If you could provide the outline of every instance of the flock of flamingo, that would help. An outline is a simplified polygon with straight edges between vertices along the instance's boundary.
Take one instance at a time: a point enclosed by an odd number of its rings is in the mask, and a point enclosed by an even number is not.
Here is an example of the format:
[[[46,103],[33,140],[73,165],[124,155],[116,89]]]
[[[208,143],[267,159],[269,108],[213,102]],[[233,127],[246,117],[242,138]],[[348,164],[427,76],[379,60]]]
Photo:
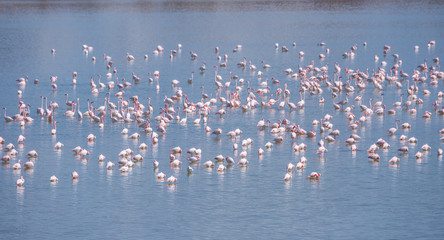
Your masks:
[[[263,157],[265,150],[272,150],[273,146],[284,141],[312,138],[317,139],[318,149],[313,151],[320,155],[328,154],[327,144],[339,141],[340,132],[331,122],[333,112],[339,111],[348,124],[349,137],[344,140],[344,144],[353,152],[358,150],[356,143],[360,141],[360,127],[373,116],[397,115],[399,110],[414,115],[418,110],[416,106],[423,104],[421,97],[431,95],[430,87],[439,88],[444,75],[440,70],[438,57],[434,58],[432,63],[425,61],[409,74],[402,67],[402,61],[397,53],[390,53],[392,47],[385,45],[382,54],[394,58],[394,65],[389,68],[387,61],[379,61],[379,57],[375,55],[374,60],[379,66],[371,72],[342,68],[338,63],[334,63],[334,71],[330,70],[328,64],[321,66],[315,66],[312,60],[309,65],[290,68],[271,66],[263,61],[258,67],[245,57],[239,63],[233,64],[228,60],[228,54],[221,54],[219,48],[214,48],[218,64],[214,68],[214,92],[216,97],[206,94],[204,86],[201,87],[201,96],[195,99],[189,99],[189,95],[182,91],[181,84],[193,84],[194,80],[193,72],[187,81],[171,80],[171,87],[176,92],[171,96],[165,96],[162,102],[152,103],[161,108],[160,113],[156,112],[148,96],[127,96],[125,92],[127,88],[135,87],[131,82],[138,83],[146,80],[159,92],[161,82],[165,83],[170,80],[163,79],[159,71],[148,73],[147,77],[139,77],[133,73],[130,81],[117,78],[117,69],[110,56],[104,55],[107,70],[106,83],[102,83],[102,76],[90,79],[91,95],[103,94],[100,90],[106,90],[103,106],[94,106],[94,102],[86,101],[86,112],[81,112],[80,99],[69,99],[69,95],[65,94],[65,113],[59,113],[64,107],[44,96],[40,96],[41,107],[31,110],[31,105],[22,101],[22,89],[28,85],[28,77],[18,78],[18,104],[13,116],[7,116],[7,109],[3,106],[5,124],[16,123],[25,128],[30,121],[50,121],[54,127],[47,135],[57,135],[57,123],[67,118],[85,119],[97,123],[98,128],[103,128],[105,124],[128,123],[138,123],[140,131],[129,135],[130,139],[139,139],[141,134],[149,134],[153,145],[158,144],[159,135],[165,135],[172,124],[187,125],[205,125],[202,131],[220,137],[225,135],[233,145],[234,157],[218,155],[211,159],[202,160],[202,150],[197,146],[186,150],[188,164],[187,171],[189,175],[203,162],[202,166],[206,168],[216,168],[218,173],[223,174],[229,166],[247,167],[249,163],[246,149],[255,144],[253,138],[241,139],[242,133],[241,129],[225,130],[218,128],[212,129],[209,124],[223,118],[230,118],[230,109],[247,113],[255,108],[270,109],[278,109],[282,111],[298,111],[305,108],[305,98],[318,98],[319,105],[326,105],[330,112],[320,119],[313,120],[312,124],[317,130],[305,130],[298,124],[287,119],[283,119],[276,122],[264,119],[254,124],[258,130],[267,132],[273,137],[263,146],[257,146],[257,154]],[[28,159],[24,164],[17,157],[17,150],[12,142],[16,139],[13,133],[3,133],[5,138],[0,137],[0,143],[4,153],[1,159],[4,165],[14,162],[12,169],[33,169],[39,154],[36,150],[29,151],[26,155]],[[118,161],[108,161],[105,168],[112,170],[118,164],[119,171],[126,172],[135,167],[135,163],[143,160],[143,156],[129,148],[121,151],[118,156],[111,156]],[[290,162],[282,172],[284,182],[291,182],[295,171],[303,171],[309,161],[306,157],[302,156],[298,162]],[[439,91],[432,106],[426,106],[422,117],[426,121],[436,115],[444,116],[444,107],[440,104],[444,93]],[[231,72],[226,80],[217,71],[222,68],[237,68],[251,73],[258,82],[258,87]],[[389,149],[391,144],[382,137],[367,149],[368,160],[378,162],[382,159],[378,153],[379,149]],[[180,169],[182,162],[178,157],[182,152],[182,148],[178,146],[171,148],[169,153],[170,167]],[[176,184],[177,178],[173,176],[168,176],[159,169],[159,161],[153,160],[153,168],[157,171],[155,175],[158,181],[164,181],[170,184]],[[287,81],[283,85],[276,77],[264,78],[264,72],[272,68],[283,68],[279,71],[288,78],[297,81]],[[391,165],[395,166],[399,164],[401,158],[407,156],[411,150],[407,144],[398,149],[399,154],[385,160]],[[399,128],[408,129],[416,127],[407,122],[399,124],[396,118],[393,127],[387,130],[388,137],[397,134]],[[402,89],[398,102],[387,102],[383,97],[394,89]],[[367,89],[371,89],[380,92],[380,99],[365,99],[359,93]],[[78,146],[72,149],[75,155],[86,158],[90,153],[84,148]],[[343,54],[343,58],[354,58],[357,53],[358,45],[354,45]],[[432,148],[425,143],[415,155],[418,160]],[[400,134],[399,142],[416,144],[418,139]],[[49,90],[57,91],[58,76],[50,76]],[[297,152],[307,151],[307,144],[303,143],[292,145],[292,151]],[[322,173],[312,172],[306,177],[310,180],[319,181]],[[178,44],[177,49],[170,51],[170,59],[175,58],[182,50],[182,45]],[[275,43],[275,51],[288,52],[289,48]],[[198,71],[202,73],[211,72],[203,61]],[[155,55],[162,54],[166,51],[159,45],[151,54]],[[190,61],[200,61],[197,53],[190,51]],[[18,135],[17,144],[26,144],[26,136]],[[93,50],[92,46],[83,45],[82,49],[86,55]],[[25,184],[25,179],[21,176],[16,182],[19,188]],[[72,85],[78,84],[76,71],[72,73]],[[63,143],[57,142],[53,148],[62,151],[64,147]],[[318,55],[321,60],[329,54],[329,49],[322,48],[326,51]],[[57,175],[47,176],[52,183],[58,182]],[[126,60],[130,62],[137,58],[127,52]],[[72,179],[77,180],[81,177],[73,168]],[[85,140],[89,142],[95,141],[96,137],[92,133]],[[142,152],[148,148],[147,143],[141,143],[139,148]],[[239,53],[243,46],[239,45],[233,49],[233,54]],[[342,92],[347,96],[342,102],[336,100]],[[104,162],[106,157],[102,153],[98,157],[98,162]],[[354,99],[348,99],[348,93],[358,93]],[[440,141],[444,141],[444,127],[440,132]],[[427,48],[434,47],[436,41],[429,41]],[[128,128],[123,127],[121,134],[129,134]],[[444,150],[437,148],[437,154],[441,156]],[[148,99],[148,104],[143,106],[142,99]],[[300,51],[299,57],[304,58],[304,52]],[[56,50],[52,48],[51,53],[56,55]],[[429,141],[437,141],[438,139],[425,139]],[[194,116],[193,120],[188,120],[189,116]],[[415,52],[420,47],[414,46]],[[37,79],[33,84],[40,84]],[[99,60],[93,57],[92,62]],[[325,43],[317,44],[324,47]]]

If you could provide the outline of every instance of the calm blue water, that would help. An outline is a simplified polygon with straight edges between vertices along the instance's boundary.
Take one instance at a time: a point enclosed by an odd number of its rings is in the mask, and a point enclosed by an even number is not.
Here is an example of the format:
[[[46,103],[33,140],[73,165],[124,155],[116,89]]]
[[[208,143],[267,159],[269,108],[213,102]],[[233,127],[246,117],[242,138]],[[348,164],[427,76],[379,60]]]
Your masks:
[[[278,109],[277,104],[271,109],[258,107],[244,113],[240,108],[227,108],[219,102],[213,108],[207,123],[192,124],[199,114],[189,114],[186,126],[171,122],[154,146],[150,134],[143,133],[136,123],[112,122],[108,113],[104,120],[104,129],[92,120],[65,117],[65,92],[73,102],[79,97],[81,112],[87,111],[87,98],[97,107],[102,106],[109,91],[115,105],[119,101],[114,95],[119,89],[100,88],[97,95],[91,95],[90,77],[98,84],[98,74],[102,75],[102,82],[115,81],[116,75],[108,79],[104,53],[111,57],[119,79],[125,78],[133,85],[124,89],[124,101],[137,94],[141,103],[147,106],[149,96],[155,112],[150,116],[152,128],[159,124],[154,119],[160,112],[165,96],[172,97],[180,86],[191,102],[201,101],[201,85],[211,98],[236,91],[234,79],[228,89],[217,90],[214,83],[214,66],[219,65],[218,56],[228,55],[227,67],[217,69],[225,83],[231,73],[245,80],[239,94],[244,105],[250,87],[258,90],[267,77],[280,80],[280,84],[267,83],[271,92],[263,99],[276,98],[276,90],[286,84],[291,92],[290,102],[299,102],[300,81],[286,75],[282,70],[308,66],[313,59],[315,68],[328,65],[329,79],[333,78],[335,61],[341,66],[343,83],[346,79],[345,68],[372,73],[386,60],[388,73],[395,63],[392,54],[397,53],[402,61],[400,68],[410,75],[426,58],[428,66],[437,66],[431,59],[442,56],[444,36],[444,5],[438,1],[156,1],[149,2],[129,1],[0,1],[0,105],[7,108],[7,116],[18,114],[18,90],[22,90],[22,101],[30,105],[33,122],[21,127],[19,123],[0,120],[0,136],[5,139],[1,155],[6,156],[5,145],[13,142],[19,154],[8,164],[0,164],[0,197],[0,239],[86,239],[117,238],[144,239],[158,237],[189,239],[276,239],[280,238],[363,239],[442,239],[444,235],[444,177],[442,157],[438,157],[436,149],[444,147],[439,130],[444,127],[444,119],[432,106],[440,90],[444,91],[442,79],[434,86],[430,85],[430,73],[425,84],[419,84],[417,96],[425,102],[416,106],[417,115],[398,108],[395,115],[373,115],[355,130],[351,131],[344,111],[335,111],[331,103],[347,99],[344,91],[333,100],[329,89],[323,82],[321,95],[305,94],[305,108],[298,110]],[[276,137],[269,129],[262,131],[255,126],[262,118],[275,122],[286,118],[307,131],[315,130],[316,138],[299,137],[293,140],[289,132],[282,134],[284,141],[258,157],[257,150]],[[383,91],[376,90],[371,83],[365,90],[349,93],[347,106],[357,106],[352,112],[359,118],[363,115],[354,99],[359,94],[367,107],[370,97],[378,101],[382,92],[387,110],[404,94],[403,103],[407,97],[407,82],[402,80],[403,88],[385,82]],[[202,163],[219,155],[237,157],[243,150],[247,151],[248,167],[231,166],[222,174],[203,167]],[[324,144],[329,151],[322,156],[316,154],[317,142],[330,132],[320,133],[320,126],[312,126],[312,120],[323,118],[327,114],[332,115],[333,128],[341,131],[336,142]],[[52,124],[35,113],[40,104],[40,95],[60,104],[53,118],[58,121],[56,136],[51,135]],[[127,173],[121,173],[117,163],[119,151],[130,148],[145,158]],[[379,150],[380,162],[368,162],[367,149],[381,137],[392,146],[387,150]],[[194,173],[187,175],[187,150],[192,147],[203,149],[201,165],[192,165]],[[224,134],[237,128],[243,131],[237,142],[249,138],[255,140],[251,146],[232,151],[234,141]],[[34,149],[39,153],[32,170],[13,170],[12,165],[19,160],[27,162],[26,153]],[[305,170],[293,172],[292,182],[283,182],[288,162],[296,164],[303,155],[308,159]],[[185,151],[176,157],[184,162],[179,170],[169,167],[170,148],[179,146]],[[411,130],[398,130],[392,138],[384,132],[395,125],[395,119],[412,124]],[[361,136],[356,154],[344,142],[353,132]],[[172,185],[155,180],[158,172],[177,178],[177,183]],[[255,71],[243,70],[235,65],[245,58],[259,68]],[[72,149],[77,146],[87,149],[91,154],[83,159],[73,155]],[[159,90],[147,79],[156,69],[160,72]],[[414,156],[425,143],[432,147],[419,161]],[[419,139],[416,144],[398,141],[400,134]],[[341,58],[355,43],[357,47],[355,58]],[[224,130],[220,137],[205,132],[205,126]],[[318,182],[306,178],[313,170],[323,174]],[[18,87],[15,79],[29,76],[27,87]],[[292,146],[305,142],[308,150],[295,153]],[[170,60],[169,53],[180,43],[184,47]],[[56,91],[52,89],[49,76],[58,76]],[[399,155],[397,149],[407,144],[409,155]],[[399,165],[389,165],[388,160],[394,156],[400,157]],[[152,55],[158,44],[166,48],[164,53]],[[225,118],[220,120],[214,112],[226,108]],[[87,55],[81,50],[84,43],[94,48]],[[26,181],[23,187],[16,187],[16,181],[22,175]],[[65,146],[57,152],[52,146],[60,140]],[[91,133],[97,136],[96,142],[88,143],[86,137]],[[152,160],[160,161],[159,172],[153,171]],[[78,181],[73,181],[70,174],[75,170],[81,175]],[[276,42],[290,50],[284,53],[274,47]],[[112,170],[105,169],[107,160],[117,164]],[[131,78],[132,72],[142,78],[137,85]],[[391,50],[384,58],[383,45],[391,45]],[[16,144],[20,133],[26,137],[24,144]],[[190,50],[200,55],[195,61],[190,60]],[[140,140],[129,139],[129,135],[140,132]],[[50,183],[49,179],[54,174],[60,179],[58,183]],[[76,86],[71,85],[74,71],[78,73]],[[127,62],[126,52],[135,56],[135,61]],[[433,112],[430,119],[421,118],[425,111]],[[199,68],[205,60],[207,69],[202,75]],[[149,148],[142,152],[138,147],[143,141]],[[103,164],[97,161],[99,154],[107,156]],[[177,88],[170,85],[173,79],[181,81]],[[262,60],[271,65],[270,69],[262,69]],[[128,136],[119,133],[125,127],[129,129]],[[436,40],[436,45],[426,47],[430,40]],[[432,94],[424,96],[423,89],[428,89]],[[233,52],[238,44],[243,45],[241,50]],[[327,54],[325,59],[317,58],[320,53]],[[261,78],[256,77],[259,70],[265,73]],[[318,102],[322,96],[326,100],[322,106]],[[195,80],[188,84],[192,71]],[[306,53],[301,60],[299,50]]]

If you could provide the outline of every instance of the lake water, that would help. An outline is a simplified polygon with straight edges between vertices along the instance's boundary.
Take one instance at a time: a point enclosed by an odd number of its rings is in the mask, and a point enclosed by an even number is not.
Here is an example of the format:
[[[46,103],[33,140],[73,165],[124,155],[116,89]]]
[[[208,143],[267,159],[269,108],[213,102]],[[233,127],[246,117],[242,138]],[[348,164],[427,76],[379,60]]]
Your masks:
[[[425,83],[418,83],[417,95],[424,103],[416,105],[417,115],[396,107],[396,115],[372,115],[355,130],[350,130],[345,111],[334,109],[332,103],[347,100],[345,90],[334,99],[324,80],[321,84],[324,93],[312,95],[305,91],[305,108],[291,111],[287,105],[282,109],[277,108],[281,99],[271,108],[259,106],[244,112],[239,108],[228,108],[218,101],[213,107],[207,123],[193,124],[199,113],[188,114],[186,125],[170,122],[156,144],[152,144],[152,134],[143,133],[136,123],[113,122],[107,113],[103,128],[88,118],[79,119],[62,116],[68,108],[64,103],[66,92],[71,102],[79,98],[81,112],[87,111],[87,98],[97,107],[102,106],[109,91],[111,102],[118,103],[118,89],[99,88],[96,95],[91,94],[90,77],[98,84],[98,73],[104,83],[124,78],[133,85],[125,88],[124,101],[136,95],[146,107],[150,96],[154,112],[150,118],[154,131],[159,123],[154,120],[164,105],[164,98],[173,96],[180,86],[191,102],[201,102],[202,88],[213,99],[236,91],[234,78],[228,89],[217,89],[214,80],[216,68],[228,54],[227,67],[216,69],[226,83],[231,73],[245,80],[239,94],[244,106],[250,88],[257,90],[268,77],[270,90],[263,100],[277,99],[276,90],[286,85],[291,94],[288,100],[297,103],[300,99],[300,81],[284,73],[283,69],[308,66],[313,59],[315,68],[328,65],[328,77],[333,80],[336,62],[340,65],[342,81],[346,82],[345,68],[373,73],[386,61],[387,76],[397,60],[391,55],[399,53],[400,69],[412,76],[415,69],[427,59],[427,66],[439,67],[432,60],[444,53],[444,4],[439,1],[127,1],[0,1],[0,102],[10,117],[18,113],[18,90],[22,91],[22,102],[30,105],[32,121],[23,127],[17,122],[0,121],[0,136],[5,139],[1,155],[6,155],[5,146],[13,142],[18,152],[9,163],[0,165],[0,197],[0,239],[95,239],[112,238],[145,239],[159,237],[178,239],[308,239],[442,239],[444,235],[444,173],[442,157],[437,155],[438,148],[444,148],[439,131],[444,127],[444,118],[432,106],[444,89],[442,79],[435,85],[430,85],[430,73],[421,72],[427,79]],[[361,91],[357,90],[349,94],[347,106],[356,105],[352,111],[358,120],[363,115],[354,97],[362,96],[362,104],[369,106],[369,100],[379,101],[384,92],[383,104],[390,110],[394,102],[407,99],[407,81],[401,80],[402,88],[384,81],[382,91],[369,84]],[[317,134],[313,139],[302,135],[293,140],[289,132],[281,134],[283,141],[269,149],[264,146],[278,136],[255,126],[262,118],[273,123],[286,118],[307,131],[314,130]],[[217,168],[205,168],[202,163],[220,154],[239,160],[238,155],[245,149],[249,163],[247,167],[229,166],[225,172],[218,173]],[[322,120],[326,114],[332,115],[331,124],[341,132],[334,143],[325,143],[328,153],[317,155],[318,141],[328,136],[330,130],[320,133],[320,126],[312,126],[312,120]],[[60,104],[53,117],[58,122],[56,136],[51,135],[52,124],[35,113],[41,103],[41,95]],[[126,173],[119,172],[119,153],[129,147],[145,158]],[[390,149],[378,150],[380,162],[368,161],[367,149],[381,137],[390,144]],[[192,147],[203,149],[201,163],[193,166],[193,174],[187,174],[187,150]],[[28,161],[26,154],[34,149],[39,153],[33,169],[14,170],[12,166],[19,160]],[[237,128],[242,130],[237,143],[250,137],[254,141],[250,146],[233,151],[234,140],[224,134]],[[291,181],[284,182],[288,162],[296,165],[303,155],[307,160],[306,168],[293,172]],[[183,162],[180,168],[170,168],[170,149],[179,145],[185,152],[175,157]],[[356,144],[359,150],[353,154],[344,142],[353,132],[362,137]],[[412,124],[409,130],[399,129],[393,137],[385,132],[395,126],[395,119]],[[109,71],[103,54],[110,56],[117,71],[109,80],[105,76]],[[174,185],[155,179],[158,172],[178,178]],[[76,157],[71,150],[77,146],[87,149],[90,154],[85,158]],[[254,71],[236,66],[244,57],[258,68]],[[159,90],[148,80],[157,69],[160,73]],[[415,155],[425,143],[432,149],[418,160]],[[419,139],[416,144],[398,141],[402,134]],[[318,181],[310,181],[307,177],[313,170],[322,174]],[[224,131],[219,137],[205,131],[206,126]],[[19,87],[15,80],[26,76],[30,78],[25,87]],[[307,145],[306,151],[294,152],[293,145],[302,143]],[[341,57],[356,44],[355,57]],[[399,155],[397,149],[403,146],[409,146],[408,155]],[[180,42],[182,49],[170,60],[170,53]],[[50,76],[58,76],[56,91],[51,86]],[[166,49],[158,55],[151,54],[159,44]],[[394,156],[401,158],[399,164],[392,165],[387,162]],[[181,99],[174,107],[180,107],[180,118],[185,117]],[[17,188],[16,179],[24,176],[25,184]],[[220,109],[227,110],[223,119],[214,114]],[[105,167],[108,160],[117,164],[111,171]],[[20,133],[26,137],[24,144],[16,144]],[[57,141],[65,144],[62,150],[53,150]],[[86,55],[82,48],[84,44],[94,47]],[[86,137],[91,133],[97,137],[94,142],[87,142]],[[81,177],[74,182],[71,174],[75,169]],[[158,171],[153,170],[152,160],[160,161]],[[71,85],[74,71],[78,73],[76,86]],[[384,45],[391,45],[391,51],[384,57]],[[129,135],[140,132],[140,139],[134,141]],[[198,54],[197,60],[190,60],[190,50]],[[142,142],[148,145],[147,151],[137,149]],[[422,117],[426,110],[433,114],[428,120]],[[137,83],[132,80],[132,72],[142,79]],[[54,174],[60,180],[51,184],[49,179]],[[170,85],[173,79],[181,81],[176,88]],[[97,162],[100,154],[107,156],[103,163]],[[207,69],[203,74],[199,69],[204,61]],[[195,75],[192,84],[187,83],[192,71]],[[120,133],[125,126],[130,131],[127,136]],[[272,66],[262,70],[262,60]],[[258,156],[258,148],[266,149],[264,155]],[[127,62],[127,52],[136,58]],[[279,80],[280,84],[271,84],[272,77]],[[430,95],[423,95],[423,89],[430,90]],[[318,104],[321,97],[325,98],[325,104]],[[256,75],[260,70],[265,74],[260,78]],[[321,53],[327,55],[323,60],[318,57]],[[436,45],[426,46],[433,39]],[[233,51],[239,43],[243,48]],[[299,51],[306,52],[300,59]],[[288,52],[280,51],[286,45]]]

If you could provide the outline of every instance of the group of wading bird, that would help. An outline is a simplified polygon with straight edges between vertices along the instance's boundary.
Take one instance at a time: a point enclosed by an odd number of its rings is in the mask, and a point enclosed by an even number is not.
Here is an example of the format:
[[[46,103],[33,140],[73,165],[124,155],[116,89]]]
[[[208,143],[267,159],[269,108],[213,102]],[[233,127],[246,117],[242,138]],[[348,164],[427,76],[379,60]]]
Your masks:
[[[331,95],[332,110],[342,111],[349,122],[349,128],[352,133],[345,142],[351,151],[358,151],[355,143],[361,139],[357,132],[360,123],[367,121],[373,115],[395,114],[400,109],[416,115],[416,106],[424,103],[418,95],[421,86],[423,96],[432,94],[427,86],[437,87],[444,77],[444,72],[440,71],[439,58],[434,58],[431,66],[425,61],[414,70],[412,76],[401,70],[402,61],[397,54],[391,54],[395,61],[389,72],[385,70],[387,62],[381,61],[380,65],[371,75],[367,72],[345,68],[345,73],[341,75],[341,67],[335,63],[333,78],[328,76],[328,65],[316,67],[313,60],[308,66],[295,69],[288,68],[282,70],[290,78],[299,80],[299,91],[300,99],[296,104],[290,101],[291,94],[285,83],[283,89],[278,87],[273,95],[267,79],[259,83],[259,89],[254,89],[248,85],[246,97],[241,100],[241,93],[244,86],[244,79],[230,73],[228,80],[224,82],[222,76],[218,74],[217,68],[226,68],[228,64],[228,55],[219,55],[219,47],[215,47],[218,63],[215,73],[214,81],[218,95],[214,98],[205,93],[203,85],[201,101],[192,102],[179,86],[180,81],[172,80],[171,85],[176,92],[172,97],[165,96],[160,114],[153,118],[159,122],[154,132],[150,120],[155,112],[149,97],[147,106],[143,105],[135,95],[125,100],[125,89],[133,85],[124,79],[120,83],[111,57],[104,54],[104,60],[109,71],[106,75],[107,83],[102,83],[100,74],[96,85],[93,76],[90,81],[92,95],[99,95],[99,89],[108,89],[102,106],[94,107],[93,102],[87,101],[87,111],[81,113],[79,97],[74,101],[70,101],[67,93],[65,103],[68,109],[63,116],[82,119],[86,117],[97,123],[100,128],[104,127],[105,118],[108,114],[113,122],[137,122],[143,133],[151,134],[152,144],[157,144],[159,135],[165,134],[170,122],[175,121],[183,126],[187,124],[187,116],[198,113],[199,117],[193,120],[193,124],[207,123],[211,112],[216,107],[215,114],[223,118],[227,108],[239,109],[246,113],[254,108],[271,108],[295,110],[305,108],[305,94],[321,96],[326,89]],[[284,140],[283,133],[290,132],[292,140],[301,135],[312,139],[317,133],[313,130],[307,131],[286,119],[273,123],[262,119],[256,125],[261,131],[269,128],[275,139],[265,144],[264,149],[272,149],[274,144],[280,143]],[[243,131],[239,129],[229,131],[226,135],[234,140],[233,149],[237,154],[238,147],[243,148],[236,161],[232,157],[220,155],[214,157],[215,162],[209,160],[202,164],[205,168],[212,168],[218,163],[217,172],[224,173],[227,167],[235,165],[248,166],[246,149],[253,144],[253,138],[243,139],[239,147],[237,141]],[[371,98],[368,106],[364,106],[362,96],[358,95],[354,100],[359,105],[361,116],[356,117],[353,111],[355,105],[349,105],[348,97],[338,103],[333,100],[342,92],[351,93],[369,88],[374,88],[381,92],[381,99],[373,104]],[[319,126],[319,131],[327,136],[320,139],[316,153],[322,155],[328,151],[324,143],[335,142],[340,133],[338,129],[333,129],[331,114],[326,114],[322,119],[313,121],[312,126]],[[60,107],[54,100],[49,102],[46,97],[41,96],[41,106],[36,111],[39,118],[49,120],[53,125],[50,135],[57,135],[56,109]],[[12,117],[8,116],[4,107],[4,118],[6,122],[18,122],[23,127],[32,120],[30,106],[22,101],[22,91],[18,90],[19,101],[17,114]],[[119,153],[120,172],[127,172],[139,161],[143,161],[143,156],[139,154],[133,156],[134,151],[128,148]],[[394,102],[392,109],[386,110],[389,103],[383,103],[384,87],[402,89],[407,82],[406,92],[400,94],[400,101]],[[390,148],[390,144],[381,138],[367,149],[368,157],[371,161],[379,161],[380,157],[377,150]],[[0,136],[0,143],[6,154],[0,160],[6,165],[19,154],[12,143],[5,145],[5,140]],[[291,181],[294,170],[303,170],[307,163],[307,158],[303,156],[296,164],[288,163],[284,180]],[[201,162],[202,150],[194,147],[187,151],[190,155],[187,159],[190,165],[186,168],[190,175],[193,171],[192,165]],[[443,92],[439,91],[430,111],[425,111],[423,118],[427,119],[432,117],[433,111],[440,115],[444,115],[444,107],[440,107]],[[22,165],[20,159],[12,167],[17,170],[22,168],[33,169],[38,154],[34,149],[26,154],[29,160]],[[245,58],[236,65],[243,70],[249,69],[260,82],[264,73]],[[170,150],[170,168],[180,168],[182,163],[176,156],[183,153],[180,147],[175,147]],[[160,88],[159,82],[160,72],[155,70],[152,75],[148,73],[148,81],[156,84],[156,91]],[[172,184],[178,180],[173,176],[167,177],[161,172],[156,174],[157,179]],[[79,146],[72,150],[77,156],[86,157],[90,152]],[[424,153],[432,149],[427,143],[414,156],[420,160]],[[343,58],[354,58],[358,45],[353,45],[351,50],[343,54]],[[293,143],[294,152],[307,151],[304,143],[297,144]],[[206,124],[205,131],[219,136],[223,131],[219,128],[213,130]],[[408,139],[404,134],[398,138],[402,142],[417,143],[415,136]],[[313,171],[307,178],[311,180],[319,180],[321,174]],[[388,129],[387,135],[394,135],[398,130],[398,120],[395,120],[396,127]],[[28,77],[17,79],[19,87],[25,87],[28,81]],[[50,76],[51,87],[56,90],[58,77]],[[396,156],[387,161],[392,165],[399,165],[400,158]],[[179,43],[177,50],[170,50],[170,59],[174,58],[182,47]],[[401,156],[408,154],[409,146],[404,146],[399,149]],[[111,90],[116,86],[120,89],[114,94],[117,104],[112,101]],[[164,53],[164,48],[160,46],[151,53],[155,55]],[[83,45],[83,50],[86,55],[93,50],[92,46]],[[287,53],[288,47],[275,44],[276,49]],[[20,135],[17,140],[18,144],[24,144],[27,137]],[[17,186],[22,186],[25,181],[22,175],[16,182]],[[64,145],[58,141],[53,148],[60,151]],[[132,80],[137,83],[143,79],[132,73]],[[77,72],[73,72],[72,85],[77,84]],[[390,52],[391,47],[386,45],[383,53],[385,57]],[[105,165],[108,170],[114,168],[115,164],[110,161]],[[405,129],[412,128],[407,121],[399,126]],[[79,174],[74,170],[71,175],[74,180],[79,179]],[[191,60],[196,60],[199,56],[190,50]],[[134,61],[135,57],[127,52],[126,60]],[[273,85],[279,86],[280,81],[275,78],[271,78]],[[144,142],[138,147],[142,151],[149,147]],[[140,133],[131,134],[130,139],[139,139]],[[234,91],[229,91],[233,79],[236,83]],[[89,134],[87,141],[95,141],[95,135]],[[152,164],[156,170],[159,166],[159,162],[155,159]],[[264,71],[272,66],[262,61]],[[180,105],[186,116],[181,118],[179,114]],[[258,148],[258,156],[265,154],[263,148]],[[239,44],[232,52],[238,52],[243,47]],[[56,183],[58,179],[54,174],[49,180]],[[104,162],[105,156],[101,154],[98,158],[99,162]],[[205,61],[199,71],[207,71]],[[433,47],[436,41],[430,41],[427,47]],[[319,97],[319,104],[324,104],[325,98]],[[187,83],[193,84],[193,74]],[[220,92],[226,89],[226,99]],[[128,129],[124,128],[121,133],[128,134]],[[300,51],[298,56],[303,58],[304,52]],[[325,54],[320,54],[319,59],[326,58]],[[438,149],[438,155],[442,155],[442,149]],[[441,137],[444,133],[444,127],[440,132]],[[420,47],[414,46],[415,52]],[[380,59],[375,56],[375,63]],[[342,82],[343,76],[348,81]],[[34,84],[40,83],[36,78]],[[91,61],[97,61],[94,56]],[[328,47],[325,52],[329,54]],[[53,48],[52,55],[56,52]]]

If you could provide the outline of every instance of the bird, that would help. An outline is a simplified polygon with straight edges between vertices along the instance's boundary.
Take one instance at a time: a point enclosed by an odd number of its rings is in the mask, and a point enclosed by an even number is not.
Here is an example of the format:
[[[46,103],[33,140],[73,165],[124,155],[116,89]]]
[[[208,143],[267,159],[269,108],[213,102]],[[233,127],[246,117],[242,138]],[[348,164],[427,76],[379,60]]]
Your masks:
[[[57,130],[56,125],[58,121],[54,121],[54,127],[51,131],[51,135],[56,135]]]
[[[218,155],[215,157],[213,158],[217,161],[215,162],[220,162],[225,160],[225,157],[222,155]]]
[[[207,161],[202,165],[207,168],[211,168],[214,167],[214,163],[211,161],[209,160]]]
[[[18,143],[23,143],[26,139],[27,138],[22,135],[19,135],[18,139],[17,140]]]
[[[25,167],[26,169],[30,169],[34,167],[34,162],[33,161],[29,161],[25,163],[24,162],[23,167]]]
[[[63,148],[64,144],[60,143],[62,142],[58,142],[54,145],[54,149],[58,150]]]
[[[264,154],[264,150],[261,148],[259,148],[258,151],[258,155],[261,156]]]
[[[311,172],[311,174],[306,178],[313,180],[318,180],[320,178],[321,174],[316,172]]]
[[[229,166],[230,165],[235,164],[235,160],[232,158],[228,156],[225,158],[225,160]]]
[[[423,153],[422,153],[418,151],[415,155],[416,158],[419,159],[423,157]]]
[[[398,157],[395,156],[393,157],[388,161],[390,165],[391,164],[398,164],[400,160]]]
[[[223,164],[219,164],[218,168],[217,169],[218,172],[222,172],[226,170],[226,168]]]
[[[135,155],[132,159],[136,161],[142,161],[143,160],[143,156],[139,154]]]
[[[100,154],[98,158],[98,160],[99,162],[104,161],[106,157],[102,154]]]
[[[127,59],[128,61],[132,61],[136,58],[134,56],[128,53],[127,54]]]
[[[390,128],[387,132],[387,134],[392,135],[398,130],[398,124],[396,124],[400,121],[399,120],[398,118],[397,120],[395,120],[396,127],[394,128]]]
[[[243,166],[247,165],[249,163],[247,159],[246,158],[243,158],[239,159],[239,160],[237,164]]]
[[[304,168],[305,164],[302,162],[298,162],[296,165],[296,169],[300,170]]]
[[[50,182],[58,182],[58,178],[54,175],[53,174],[50,178]]]
[[[211,133],[214,134],[217,136],[220,136],[218,135],[222,134],[222,129],[218,128]]]
[[[156,175],[156,176],[158,180],[162,180],[165,179],[166,175],[162,172],[161,172]]]
[[[82,148],[79,146],[78,146],[73,149],[71,150],[77,154],[81,151],[82,151]]]
[[[431,147],[427,144],[425,144],[421,147],[422,151],[430,151],[431,149]]]
[[[153,161],[153,166],[155,169],[158,168],[159,164],[160,163],[156,160]]]
[[[287,171],[291,171],[295,169],[295,165],[291,163],[288,163],[287,167]]]
[[[379,154],[375,153],[370,153],[368,156],[368,158],[374,161],[379,161],[380,157]]]
[[[180,160],[176,159],[174,160],[170,163],[170,166],[175,167],[179,167],[182,163]]]
[[[37,157],[38,155],[38,153],[34,150],[30,150],[32,151],[29,151],[26,155],[30,157],[30,158],[33,157]]]
[[[123,173],[127,172],[129,170],[129,166],[127,164],[123,165],[123,166],[118,169]]]
[[[21,169],[21,160],[17,160],[19,161],[13,165],[13,169],[17,170]]]
[[[292,177],[293,176],[289,173],[286,173],[284,177],[284,181],[287,181],[285,182],[290,181],[291,181]]]
[[[113,162],[109,161],[110,162],[107,162],[106,168],[109,169],[113,168],[115,165]]]
[[[22,175],[16,182],[17,186],[21,187],[21,185],[22,187],[25,182],[24,178],[23,177]]]
[[[178,146],[176,147],[175,147],[169,150],[175,154],[182,153],[182,149]]]
[[[170,176],[166,181],[169,183],[173,183],[177,182],[177,178],[173,177],[175,176]]]
[[[131,135],[130,134],[130,139],[139,139],[140,138],[140,134],[139,133],[135,133]]]
[[[409,150],[408,146],[404,146],[400,148],[397,150],[403,153],[407,153]]]
[[[86,141],[95,141],[96,137],[94,134],[89,134],[86,139],[88,140]]]

